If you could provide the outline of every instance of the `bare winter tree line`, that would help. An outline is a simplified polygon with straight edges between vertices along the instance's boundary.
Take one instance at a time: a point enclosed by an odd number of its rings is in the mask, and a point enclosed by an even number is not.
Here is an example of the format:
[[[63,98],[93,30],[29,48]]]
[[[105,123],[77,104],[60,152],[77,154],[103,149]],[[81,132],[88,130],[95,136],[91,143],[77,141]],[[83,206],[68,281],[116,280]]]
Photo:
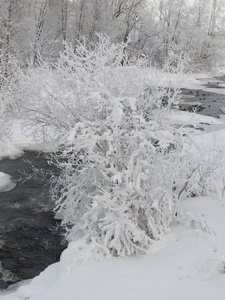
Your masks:
[[[71,1],[64,0],[0,0],[0,52],[1,74],[8,75],[12,60],[17,60],[22,67],[29,63],[36,64],[39,54],[44,59],[52,61],[58,58],[60,52],[64,47],[65,42],[71,44],[75,50],[78,42],[85,38],[87,43],[97,41],[96,33],[104,33],[110,36],[112,42],[124,42],[128,44],[127,48],[130,58],[145,57],[149,62],[161,65],[166,61],[175,66],[179,60],[183,60],[187,69],[196,69],[208,68],[215,64],[215,60],[220,58],[221,47],[224,37],[223,27],[225,19],[223,12],[223,0],[211,0],[207,1],[201,0],[192,1],[184,0],[78,0]]]

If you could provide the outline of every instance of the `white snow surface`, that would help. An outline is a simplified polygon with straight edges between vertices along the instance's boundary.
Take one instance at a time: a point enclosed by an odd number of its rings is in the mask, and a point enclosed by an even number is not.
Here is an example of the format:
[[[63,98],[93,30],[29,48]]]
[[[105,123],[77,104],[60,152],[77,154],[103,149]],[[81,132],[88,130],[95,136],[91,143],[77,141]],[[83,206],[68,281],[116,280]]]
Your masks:
[[[118,258],[111,258],[100,261],[87,260],[85,263],[82,258],[82,253],[85,249],[81,242],[72,242],[66,250],[62,253],[60,262],[50,266],[27,285],[21,287],[14,293],[7,295],[0,296],[0,299],[9,300],[27,299],[38,300],[107,300],[135,300],[139,299],[144,300],[154,299],[161,300],[201,300],[224,299],[225,291],[225,238],[225,210],[224,203],[216,197],[212,195],[208,197],[190,198],[182,203],[182,216],[179,223],[173,226],[170,233],[160,241],[156,241],[146,255],[138,257]]]
[[[17,288],[14,292],[4,291],[0,292],[0,300],[16,300],[20,299],[41,300],[145,300],[153,299],[158,300],[213,300],[225,300],[225,198],[212,194],[206,197],[188,198],[182,202],[181,213],[177,223],[172,226],[169,234],[159,241],[155,241],[146,255],[138,257],[116,258],[109,258],[99,261],[90,258],[86,259],[89,249],[81,242],[71,242],[66,250],[62,253],[60,262],[51,265],[39,275],[28,283],[21,283],[21,287]],[[225,123],[219,120],[194,114],[179,112],[172,112],[165,117],[175,124],[183,125],[204,126],[205,132],[197,131],[193,139],[206,150],[214,149],[225,146]],[[24,149],[23,142],[23,137],[16,139],[18,135],[16,133],[11,144],[19,149]],[[191,75],[186,83],[186,87],[199,88],[199,82]],[[4,153],[10,150],[9,146]]]
[[[2,172],[0,172],[0,193],[3,192],[9,191],[13,189],[16,185],[16,184],[11,178],[11,176]]]
[[[39,151],[48,152],[56,150],[54,146],[49,144],[43,143],[37,143],[33,138],[29,129],[25,128],[24,128],[22,119],[15,119],[12,125],[11,131],[10,135],[9,133],[10,138],[5,138],[2,140],[0,140],[0,161],[5,158],[16,159],[24,154],[24,150],[34,150]]]

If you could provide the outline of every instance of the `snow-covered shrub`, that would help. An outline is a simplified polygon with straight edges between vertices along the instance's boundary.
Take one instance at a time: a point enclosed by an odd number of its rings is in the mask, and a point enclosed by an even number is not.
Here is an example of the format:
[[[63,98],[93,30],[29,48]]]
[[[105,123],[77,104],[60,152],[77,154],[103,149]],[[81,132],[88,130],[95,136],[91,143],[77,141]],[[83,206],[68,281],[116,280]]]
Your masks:
[[[24,74],[20,73],[20,88],[18,92],[25,121],[29,124],[37,137],[53,140],[60,145],[59,151],[53,155],[53,161],[61,171],[60,177],[52,178],[52,197],[56,204],[56,217],[60,218],[67,229],[68,240],[82,239],[98,248],[104,253],[120,256],[142,253],[146,251],[153,240],[161,238],[167,231],[179,212],[179,199],[185,179],[179,177],[182,166],[187,165],[187,157],[183,148],[182,132],[162,121],[156,109],[162,109],[162,101],[166,96],[168,108],[176,97],[177,91],[163,88],[157,85],[157,81],[135,66],[124,66],[126,56],[123,44],[111,44],[108,37],[99,36],[99,43],[86,47],[84,43],[78,46],[75,54],[72,48],[66,45],[57,64],[51,67],[43,62],[39,69],[30,69]]]
[[[18,78],[16,96],[22,113],[21,114],[25,119],[25,124],[33,134],[35,139],[46,140],[53,140],[58,141],[59,137],[75,123],[81,120],[83,115],[92,110],[93,101],[89,99],[89,93],[95,91],[99,92],[101,85],[116,98],[123,97],[140,98],[141,104],[137,102],[137,108],[144,109],[146,112],[154,108],[160,108],[164,97],[173,101],[176,97],[178,91],[177,87],[173,94],[161,86],[159,76],[154,73],[151,77],[149,73],[139,68],[137,64],[121,66],[127,61],[125,49],[125,44],[111,44],[110,38],[103,35],[99,35],[99,42],[95,44],[90,44],[89,47],[85,46],[85,41],[77,46],[75,54],[73,48],[66,44],[57,63],[51,66],[48,62],[41,61],[38,68],[29,67],[28,69],[18,72]]]
[[[135,66],[129,67],[122,67],[121,62],[124,58],[124,45],[111,45],[108,39],[101,37],[100,43],[88,50],[82,43],[75,54],[70,47],[66,47],[53,74],[54,78],[61,90],[54,90],[54,103],[52,97],[47,98],[47,103],[52,103],[52,110],[49,114],[49,120],[55,119],[65,124],[64,128],[56,123],[51,123],[57,128],[63,129],[60,134],[61,149],[53,159],[61,170],[61,175],[53,181],[52,196],[56,204],[56,215],[67,228],[67,235],[69,240],[84,238],[88,244],[92,242],[114,255],[121,256],[141,253],[145,252],[152,240],[161,238],[168,230],[179,210],[179,200],[173,192],[173,188],[181,161],[182,139],[178,131],[164,123],[149,111],[146,118],[146,111],[158,106],[163,96],[174,97],[169,91],[158,86],[158,93],[154,82],[152,86],[149,77],[142,77]],[[152,88],[152,92],[147,101],[143,95],[147,88]]]
[[[30,127],[31,131],[36,139],[53,140],[57,141],[60,134],[68,130],[75,123],[81,120],[81,116],[92,110],[92,104],[89,98],[89,91],[94,91],[98,90],[98,84],[91,79],[97,76],[110,87],[110,83],[114,78],[110,79],[111,74],[110,69],[106,66],[119,66],[124,56],[124,44],[115,44],[111,45],[108,37],[100,36],[101,43],[95,45],[91,44],[91,49],[87,50],[85,46],[85,41],[76,48],[76,55],[71,47],[65,43],[64,47],[64,51],[55,65],[51,65],[47,62],[39,60],[40,66],[36,68],[31,67],[18,73],[18,83],[17,98],[20,103],[20,107],[25,117],[25,123],[26,127]],[[108,50],[110,44],[110,51]]]
[[[57,205],[56,210],[58,217],[63,219],[63,223],[68,226],[68,238],[72,240],[82,236],[89,242],[94,238],[99,244],[103,245],[115,255],[123,255],[144,252],[148,247],[152,239],[158,239],[167,231],[179,208],[179,204],[172,192],[173,183],[177,171],[173,164],[174,158],[179,165],[180,137],[173,129],[164,128],[155,120],[147,120],[135,110],[135,99],[129,98],[114,98],[106,92],[101,91],[98,95],[92,94],[93,101],[98,100],[92,111],[91,115],[84,115],[81,122],[76,123],[64,140],[63,148],[56,158],[61,172],[60,177],[56,179],[56,184],[53,190],[53,194]]]
[[[214,140],[206,145],[201,145],[196,144],[196,142],[192,144],[192,149],[193,157],[189,161],[186,168],[186,184],[184,185],[185,195],[188,196],[203,196],[207,195],[212,192],[216,193],[220,198],[223,197],[224,192],[225,188],[225,171],[224,164],[225,158],[223,148],[220,144],[218,137],[218,141]]]

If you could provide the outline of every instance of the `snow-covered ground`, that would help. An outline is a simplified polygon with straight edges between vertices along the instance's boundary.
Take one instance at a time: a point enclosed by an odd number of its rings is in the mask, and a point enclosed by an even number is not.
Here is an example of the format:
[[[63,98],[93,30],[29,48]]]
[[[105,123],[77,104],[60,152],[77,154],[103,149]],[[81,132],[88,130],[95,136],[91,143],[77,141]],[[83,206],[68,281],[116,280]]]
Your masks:
[[[159,241],[155,241],[146,255],[138,257],[116,258],[108,258],[101,261],[95,261],[87,257],[90,250],[80,242],[72,242],[62,254],[59,262],[50,266],[30,282],[24,284],[7,295],[7,291],[0,294],[0,300],[16,300],[20,299],[43,300],[144,300],[152,299],[157,300],[213,300],[225,300],[225,210],[225,200],[222,189],[220,195],[212,194],[206,197],[188,198],[182,202],[181,213],[177,223],[173,225],[169,234]],[[206,152],[220,148],[224,150],[225,140],[225,125],[223,121],[207,117],[181,112],[172,112],[166,116],[167,120],[176,124],[183,125],[205,126],[205,131],[196,131],[195,140]],[[10,149],[16,149],[11,158],[21,155],[21,151],[27,147],[31,147],[32,142],[21,134],[17,123],[13,141],[5,143],[3,155],[3,145],[0,149],[2,156],[6,156]],[[184,87],[201,88],[203,83],[191,76],[186,79]]]
[[[180,222],[172,227],[170,233],[160,241],[155,242],[146,255],[138,257],[120,258],[112,258],[101,261],[88,260],[84,262],[82,258],[83,245],[75,242],[70,244],[67,250],[63,252],[60,262],[50,266],[30,283],[21,287],[14,294],[0,296],[0,299],[15,300],[21,299],[44,300],[75,300],[113,300],[117,299],[126,300],[148,299],[167,300],[191,300],[210,300],[214,299],[223,300],[225,292],[224,282],[225,278],[225,208],[223,202],[213,195],[209,197],[190,198],[182,203],[182,217]]]
[[[0,172],[0,193],[3,192],[9,191],[13,189],[14,188],[16,184],[11,178],[11,176],[2,172]]]
[[[5,158],[15,159],[23,155],[25,149],[26,150],[34,150],[39,151],[48,152],[56,150],[56,149],[53,145],[41,143],[38,144],[33,138],[31,133],[29,130],[23,128],[23,123],[19,118],[18,120],[14,120],[14,121],[11,127],[11,133],[9,134],[10,138],[6,138],[2,140],[0,140],[0,161]]]

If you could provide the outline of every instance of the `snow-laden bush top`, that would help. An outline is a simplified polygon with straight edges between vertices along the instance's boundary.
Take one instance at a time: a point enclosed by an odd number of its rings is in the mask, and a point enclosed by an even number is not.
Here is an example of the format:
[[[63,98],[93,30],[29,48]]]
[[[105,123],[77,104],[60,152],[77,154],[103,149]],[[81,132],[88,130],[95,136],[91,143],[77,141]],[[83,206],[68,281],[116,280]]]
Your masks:
[[[59,152],[53,155],[53,160],[61,171],[60,176],[52,179],[52,197],[56,204],[56,216],[61,219],[67,230],[67,236],[69,240],[81,239],[90,244],[95,255],[110,254],[117,256],[137,254],[145,252],[153,240],[161,238],[168,230],[171,224],[176,218],[179,212],[179,202],[181,195],[188,187],[189,180],[194,172],[185,152],[182,132],[162,121],[158,110],[167,110],[175,99],[178,91],[160,87],[157,78],[152,78],[135,65],[124,65],[126,57],[124,44],[111,44],[109,37],[99,36],[99,42],[90,47],[80,44],[75,51],[67,44],[57,64],[52,67],[46,64],[35,70],[31,69],[25,74],[20,74],[21,88],[18,93],[25,119],[37,137],[53,140],[60,145]]]
[[[55,158],[58,166],[61,170],[61,175],[53,182],[52,196],[56,203],[56,216],[62,219],[62,223],[66,226],[68,239],[72,240],[80,238],[85,239],[87,243],[94,243],[100,252],[121,256],[142,253],[147,250],[152,240],[159,239],[168,229],[179,211],[179,201],[173,191],[173,187],[178,166],[180,165],[182,144],[180,135],[175,129],[164,124],[150,113],[152,109],[162,107],[162,97],[173,98],[175,94],[151,84],[148,78],[141,76],[136,67],[122,67],[121,62],[125,60],[124,53],[124,45],[111,45],[108,38],[100,37],[99,43],[89,50],[83,44],[78,47],[77,52],[73,53],[71,48],[66,46],[65,50],[53,75],[59,85],[61,93],[54,94],[57,99],[53,111],[57,111],[57,105],[64,105],[59,111],[64,115],[56,120],[64,120],[66,131],[60,136],[60,141],[63,145]],[[64,88],[67,93],[63,97],[62,92]],[[177,160],[177,167],[172,163]],[[68,115],[63,112],[64,108]]]

